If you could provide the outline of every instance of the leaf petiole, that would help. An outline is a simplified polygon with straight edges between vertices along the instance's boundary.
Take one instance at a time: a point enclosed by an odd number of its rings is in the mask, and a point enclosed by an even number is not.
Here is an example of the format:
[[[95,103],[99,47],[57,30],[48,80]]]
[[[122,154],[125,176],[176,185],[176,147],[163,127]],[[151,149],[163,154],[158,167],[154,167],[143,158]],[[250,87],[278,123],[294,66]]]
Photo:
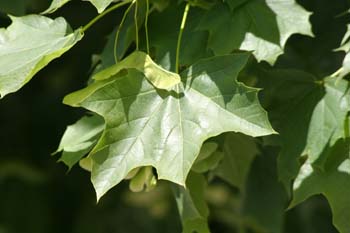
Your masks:
[[[179,71],[179,58],[181,43],[183,33],[183,29],[184,30],[187,18],[190,7],[190,3],[188,2],[186,5],[183,16],[180,28],[178,39],[177,41],[176,54],[175,72],[178,73]]]
[[[136,0],[132,0],[131,4],[130,5],[125,12],[118,28],[116,34],[115,38],[113,51],[114,53],[114,59],[116,63],[118,62],[117,49],[118,42],[119,36],[122,26],[123,26],[127,16],[131,9],[134,4],[135,4]]]
[[[330,77],[336,77],[342,73],[343,71],[343,67],[342,67],[336,71],[332,74],[331,73]]]
[[[149,38],[148,27],[148,17],[150,13],[149,4],[149,0],[146,0],[146,11],[145,22],[145,26],[146,42],[147,54],[150,54]]]
[[[133,1],[131,0],[126,0],[124,1],[119,3],[109,8],[105,11],[98,15],[94,18],[86,25],[82,28],[83,33],[84,32],[86,31],[99,20],[109,13],[125,5],[126,5]]]
[[[139,31],[138,24],[138,20],[137,16],[138,12],[138,1],[136,0],[135,3],[134,21],[135,23],[135,37],[136,49],[138,52],[139,48],[139,34],[138,29]]]

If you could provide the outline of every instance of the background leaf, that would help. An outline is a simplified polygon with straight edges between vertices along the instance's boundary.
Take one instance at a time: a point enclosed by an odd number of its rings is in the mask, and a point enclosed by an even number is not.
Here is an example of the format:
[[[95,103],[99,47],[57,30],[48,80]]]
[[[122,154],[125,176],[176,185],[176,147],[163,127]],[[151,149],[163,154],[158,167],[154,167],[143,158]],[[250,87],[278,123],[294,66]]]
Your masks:
[[[262,0],[251,0],[247,1],[240,1],[236,2],[228,1],[229,6],[220,2],[210,10],[202,20],[199,28],[210,31],[209,43],[209,47],[218,55],[230,53],[237,49],[252,51],[258,61],[264,60],[272,64],[274,64],[278,56],[283,53],[283,49],[289,37],[293,34],[298,33],[306,35],[313,35],[311,31],[311,26],[309,22],[309,17],[311,13],[305,10],[293,0],[276,1],[272,0],[260,1]]]
[[[205,191],[207,183],[203,175],[196,173],[190,173],[188,178],[185,184],[190,188],[186,189],[183,187],[173,185],[173,190],[182,222],[183,228],[182,233],[191,233],[195,232],[206,233],[210,233],[209,227],[207,221],[209,214],[209,210],[205,201]]]

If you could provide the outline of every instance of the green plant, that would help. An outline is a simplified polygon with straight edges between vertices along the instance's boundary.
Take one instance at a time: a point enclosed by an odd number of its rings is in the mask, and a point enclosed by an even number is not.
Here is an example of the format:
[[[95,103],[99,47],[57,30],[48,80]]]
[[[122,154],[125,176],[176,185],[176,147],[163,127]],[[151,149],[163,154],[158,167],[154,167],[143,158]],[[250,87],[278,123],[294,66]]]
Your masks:
[[[0,94],[2,98],[9,94],[17,91],[52,60],[58,58],[82,40],[86,32],[109,12],[124,9],[123,17],[109,38],[89,79],[87,87],[66,96],[63,101],[67,105],[88,109],[87,116],[67,128],[57,151],[62,153],[60,160],[71,168],[76,164],[91,172],[91,179],[99,200],[106,192],[125,179],[130,179],[130,189],[134,191],[150,190],[156,186],[158,180],[167,180],[172,187],[183,224],[183,232],[209,232],[207,221],[209,213],[204,194],[208,185],[218,177],[237,189],[242,203],[236,208],[243,212],[243,217],[232,220],[239,231],[268,232],[280,232],[282,227],[282,214],[287,207],[291,208],[313,195],[323,193],[332,208],[334,225],[342,233],[350,232],[350,203],[348,199],[350,191],[350,143],[350,85],[347,77],[350,67],[348,63],[349,37],[347,32],[339,49],[346,54],[341,66],[334,74],[308,72],[274,65],[283,51],[289,37],[294,34],[313,36],[309,19],[311,14],[293,0],[276,1],[272,0],[198,0],[186,1],[156,0],[130,0],[118,1],[112,6],[112,0],[90,0],[100,13],[83,27],[72,30],[64,18],[51,19],[46,15],[54,12],[70,0],[54,0],[49,8],[41,14],[18,17],[10,16],[12,23],[8,28],[0,30]],[[265,200],[254,195],[265,189],[271,190],[274,199]],[[267,216],[262,212],[269,208],[271,213]],[[275,163],[277,153],[277,172]]]

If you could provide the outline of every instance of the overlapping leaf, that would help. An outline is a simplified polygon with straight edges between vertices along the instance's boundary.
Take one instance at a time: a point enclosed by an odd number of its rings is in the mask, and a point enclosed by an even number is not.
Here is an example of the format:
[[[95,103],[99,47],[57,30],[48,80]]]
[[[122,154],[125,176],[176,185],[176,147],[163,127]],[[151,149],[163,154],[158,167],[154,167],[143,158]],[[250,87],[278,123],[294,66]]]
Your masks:
[[[149,23],[150,44],[154,49],[156,59],[160,65],[169,70],[175,70],[176,45],[183,13],[183,7],[179,7],[175,1],[172,1],[172,4],[163,11],[154,13],[150,18]],[[195,8],[191,8],[187,19],[183,34],[181,46],[181,50],[179,62],[181,66],[187,66],[191,65],[200,59],[213,55],[207,50],[208,32],[206,31],[196,29],[205,12],[203,9]],[[158,23],[162,21],[162,25]]]
[[[70,95],[65,98],[65,103],[75,106],[81,106],[99,114],[105,118],[106,128],[101,139],[90,155],[93,159],[92,180],[99,198],[112,187],[120,182],[132,169],[143,166],[152,166],[156,168],[159,179],[166,179],[179,184],[184,184],[188,173],[199,152],[202,143],[208,138],[227,131],[241,132],[253,136],[260,136],[274,133],[268,121],[266,112],[260,107],[257,97],[257,90],[243,85],[235,80],[239,72],[245,64],[249,54],[238,54],[211,58],[197,63],[182,73],[183,81],[170,90],[164,91],[155,88],[147,80],[144,74],[132,69],[120,73],[107,79],[97,81],[86,88]]]
[[[10,1],[0,1],[0,11],[4,13],[15,15],[23,15],[25,12],[27,4],[27,1],[25,0],[14,0]]]
[[[54,20],[43,16],[35,15],[29,15],[22,17],[11,17],[13,23],[6,29],[0,29],[0,97],[3,97],[7,94],[17,91],[30,80],[34,75],[51,61],[60,56],[67,51],[83,37],[81,30],[72,31],[66,21],[62,18],[58,18]]]
[[[324,149],[333,145],[338,139],[346,137],[344,128],[349,107],[348,81],[343,80],[337,81],[333,78],[328,78],[319,81],[313,76],[303,72],[290,70],[278,71],[265,73],[260,76],[268,78],[264,82],[265,88],[265,99],[270,107],[272,120],[275,124],[281,136],[282,144],[282,149],[279,158],[279,175],[281,180],[285,183],[286,187],[290,187],[290,181],[297,176],[300,165],[298,160],[304,155],[309,157],[309,161],[322,168],[327,157],[327,151]]]
[[[214,142],[207,142],[202,145],[202,146],[197,158],[193,166],[192,165],[192,170],[198,173],[204,173],[214,169],[218,166],[218,164],[222,159],[224,155],[223,152],[217,150],[218,148],[218,144]]]
[[[329,148],[331,154],[327,160],[325,168],[322,170],[315,167],[308,160],[301,168],[299,174],[295,181],[293,186],[294,192],[293,200],[290,207],[292,207],[312,196],[318,194],[324,195],[327,199],[331,207],[333,215],[333,222],[340,232],[344,233],[348,232],[350,228],[350,224],[349,220],[350,216],[350,206],[349,202],[350,188],[350,144],[349,139],[338,141],[333,147]]]
[[[259,152],[256,143],[253,138],[240,134],[230,133],[226,135],[224,143],[224,157],[218,167],[214,170],[214,174],[218,176],[232,185],[243,190],[246,182],[246,179],[250,170],[251,163],[252,163],[255,157]]]
[[[242,208],[242,213],[245,217],[247,225],[249,226],[257,232],[283,233],[283,228],[284,214],[288,198],[282,183],[278,182],[276,159],[276,152],[270,148],[264,151],[261,155],[257,156],[251,167],[244,192],[244,198]]]
[[[309,19],[310,13],[305,10],[293,0],[283,0],[279,1],[273,0],[264,0],[230,1],[226,1],[229,5],[219,3],[209,11],[199,27],[203,29],[209,30],[210,34],[209,41],[209,47],[213,50],[215,54],[226,54],[231,52],[236,49],[252,51],[258,61],[264,60],[272,64],[276,61],[277,57],[281,54],[288,38],[293,34],[298,33],[306,35],[312,35]]]
[[[63,162],[70,168],[82,159],[84,155],[85,155],[96,145],[97,141],[100,137],[104,128],[104,120],[99,116],[96,115],[88,117],[87,116],[82,118],[73,125],[68,126],[61,140],[59,147],[55,153],[62,152],[62,155],[60,159]]]
[[[345,34],[341,43],[341,47],[336,50],[340,51],[344,51],[346,54],[343,61],[343,65],[341,69],[340,70],[339,74],[336,74],[340,77],[342,77],[346,75],[350,72],[350,25],[348,25],[346,34]]]
[[[101,13],[113,2],[117,2],[122,0],[82,0],[84,1],[88,1],[92,3],[95,6],[99,13]],[[51,3],[51,4],[48,9],[43,12],[45,14],[53,13],[54,12],[58,9],[60,8],[67,3],[71,1],[72,0],[53,0]],[[127,1],[131,2],[131,0],[124,0]]]
[[[173,188],[177,204],[183,227],[182,233],[191,233],[195,232],[206,233],[210,233],[208,224],[207,219],[209,215],[209,210],[205,201],[205,191],[207,184],[205,179],[203,175],[196,173],[190,173],[188,179],[186,183],[188,190],[182,187],[176,186]]]

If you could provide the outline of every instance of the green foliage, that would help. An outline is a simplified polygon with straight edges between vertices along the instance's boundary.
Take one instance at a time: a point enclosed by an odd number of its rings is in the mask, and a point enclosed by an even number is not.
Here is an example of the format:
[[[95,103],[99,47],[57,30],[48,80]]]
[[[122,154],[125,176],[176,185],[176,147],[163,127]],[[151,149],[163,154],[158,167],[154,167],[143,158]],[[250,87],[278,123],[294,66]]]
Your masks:
[[[157,169],[158,178],[172,181],[179,184],[184,184],[188,173],[199,152],[202,143],[207,139],[227,131],[241,132],[253,136],[260,136],[274,133],[268,122],[266,114],[258,103],[256,90],[236,82],[235,77],[246,62],[248,54],[239,54],[212,58],[200,61],[187,69],[181,74],[183,81],[165,92],[155,88],[146,80],[147,72],[142,73],[133,69],[127,69],[122,73],[115,74],[102,71],[94,76],[96,81],[83,90],[74,93],[66,97],[64,103],[74,106],[81,106],[104,117],[106,124],[105,132],[90,155],[93,159],[92,180],[99,198],[115,185],[119,183],[132,169],[143,166],[152,165]],[[174,80],[166,73],[158,77],[166,82]],[[170,170],[169,166],[174,163],[178,165]]]
[[[43,16],[32,15],[21,17],[10,17],[13,23],[6,29],[0,29],[0,39],[1,43],[0,54],[1,58],[0,65],[2,67],[0,75],[0,98],[8,94],[16,91],[32,79],[33,76],[55,58],[59,57],[68,50],[84,36],[79,28],[73,33],[66,21],[62,18],[58,18],[54,20]]]
[[[335,66],[325,72],[316,73],[317,69],[299,70],[303,52],[290,49],[287,42],[292,35],[297,34],[306,40],[313,36],[310,20],[311,13],[293,0],[196,0],[182,1],[160,0],[89,0],[96,8],[99,14],[87,24],[73,31],[63,17],[53,19],[36,13],[20,17],[8,16],[12,23],[6,28],[0,28],[0,97],[18,91],[53,60],[64,54],[83,38],[84,33],[113,11],[119,11],[119,20],[107,22],[112,32],[107,38],[100,54],[95,56],[90,75],[86,75],[86,87],[67,95],[63,101],[66,105],[87,109],[88,114],[66,129],[56,153],[62,153],[60,160],[71,169],[77,163],[90,173],[98,200],[115,186],[127,179],[130,191],[144,193],[171,185],[178,209],[184,233],[211,233],[211,211],[229,226],[230,232],[277,233],[294,231],[283,228],[286,207],[293,208],[313,195],[322,194],[330,204],[335,227],[342,233],[349,233],[350,205],[349,198],[350,182],[350,86],[348,73],[350,73],[350,28],[346,21],[347,31],[332,49],[342,52]],[[0,3],[1,12],[24,14],[27,2],[15,1],[11,3]],[[51,14],[71,0],[53,0],[44,14]],[[0,173],[0,179],[17,167],[4,166],[6,172]],[[31,177],[40,176],[26,168]],[[293,51],[284,54],[285,49]]]

